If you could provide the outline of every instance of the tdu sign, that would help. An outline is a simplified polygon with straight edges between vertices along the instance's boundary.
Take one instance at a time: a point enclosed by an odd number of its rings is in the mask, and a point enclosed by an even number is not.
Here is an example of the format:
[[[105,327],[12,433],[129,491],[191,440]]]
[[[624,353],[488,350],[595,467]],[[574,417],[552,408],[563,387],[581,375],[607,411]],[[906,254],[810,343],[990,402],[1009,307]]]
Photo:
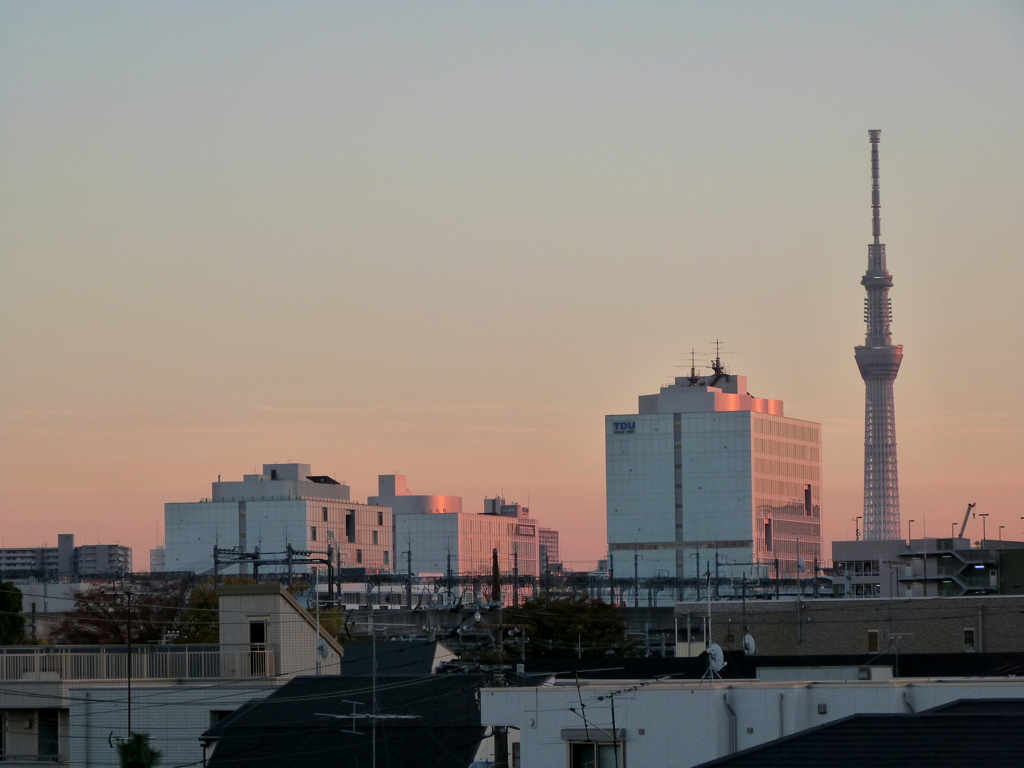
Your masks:
[[[618,434],[635,433],[635,422],[613,422],[613,426],[614,434]]]

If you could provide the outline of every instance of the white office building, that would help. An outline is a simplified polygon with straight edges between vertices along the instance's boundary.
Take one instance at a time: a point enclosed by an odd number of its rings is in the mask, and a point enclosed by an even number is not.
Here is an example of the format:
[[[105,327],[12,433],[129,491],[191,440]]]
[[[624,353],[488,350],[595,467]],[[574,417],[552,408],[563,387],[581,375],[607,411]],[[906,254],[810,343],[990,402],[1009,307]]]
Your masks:
[[[639,397],[639,413],[606,416],[607,523],[610,559],[616,578],[665,576],[692,579],[709,573],[722,579],[775,575],[776,559],[781,576],[794,575],[801,561],[809,573],[814,558],[821,558],[821,425],[783,416],[783,402],[749,395],[745,377],[725,373],[717,360],[713,375],[681,377],[655,394]]]
[[[197,502],[165,504],[165,540],[163,560],[165,571],[206,572],[213,568],[213,547],[249,552],[259,549],[262,556],[283,558],[289,544],[295,550],[332,554],[332,563],[339,568],[364,568],[368,572],[388,572],[392,569],[393,538],[391,508],[351,501],[349,487],[325,475],[313,475],[308,464],[264,464],[262,474],[245,475],[242,481],[213,482],[212,497]],[[248,572],[248,565],[231,565],[224,573]],[[261,566],[261,572],[286,570],[284,565]],[[304,573],[311,565],[294,565],[294,573]]]
[[[380,475],[379,480],[379,494],[369,499],[370,503],[387,506],[394,509],[396,572],[408,572],[409,553],[411,552],[412,573],[460,576],[489,576],[492,568],[492,550],[498,549],[500,572],[511,575],[517,568],[521,577],[537,577],[539,573],[538,522],[530,517],[528,508],[499,498],[485,499],[483,514],[462,513],[462,497],[433,495],[415,495],[408,492],[406,476],[400,475]]]

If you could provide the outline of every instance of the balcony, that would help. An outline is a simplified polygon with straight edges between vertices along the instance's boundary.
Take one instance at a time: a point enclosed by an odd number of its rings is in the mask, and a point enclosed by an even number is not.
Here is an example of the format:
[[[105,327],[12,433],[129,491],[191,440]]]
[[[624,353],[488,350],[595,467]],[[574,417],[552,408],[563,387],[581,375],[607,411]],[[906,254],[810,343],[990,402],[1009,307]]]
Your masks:
[[[268,647],[197,645],[133,647],[131,654],[131,676],[133,680],[204,679],[214,678],[249,679],[276,675],[277,671],[274,650]],[[19,680],[53,681],[110,680],[127,680],[129,652],[122,646],[30,646],[26,647],[10,647],[0,650],[0,681]]]

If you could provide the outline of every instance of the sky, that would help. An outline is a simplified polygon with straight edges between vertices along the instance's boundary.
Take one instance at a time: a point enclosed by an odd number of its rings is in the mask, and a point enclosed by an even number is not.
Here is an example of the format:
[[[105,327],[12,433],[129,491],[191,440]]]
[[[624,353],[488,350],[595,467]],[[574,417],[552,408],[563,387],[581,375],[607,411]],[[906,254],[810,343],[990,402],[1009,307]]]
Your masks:
[[[717,338],[730,371],[747,376],[752,394],[785,400],[786,415],[823,423],[825,540],[852,538],[862,502],[864,392],[852,351],[864,338],[861,285],[870,237],[870,128],[881,128],[882,236],[895,282],[893,334],[906,353],[895,387],[902,518],[941,536],[972,501],[987,517],[988,537],[1024,538],[1024,23],[1024,5],[1016,2],[70,2],[1,2],[0,19],[0,539],[5,546],[55,545],[58,533],[75,533],[77,543],[127,543],[140,570],[161,536],[163,504],[209,497],[212,480],[237,478],[264,463],[298,461],[351,484],[356,500],[375,494],[377,474],[406,473],[412,492],[460,495],[468,512],[496,493],[529,505],[541,524],[560,529],[567,568],[589,568],[605,549],[603,415],[636,412],[636,399],[688,371],[691,347],[706,365]]]

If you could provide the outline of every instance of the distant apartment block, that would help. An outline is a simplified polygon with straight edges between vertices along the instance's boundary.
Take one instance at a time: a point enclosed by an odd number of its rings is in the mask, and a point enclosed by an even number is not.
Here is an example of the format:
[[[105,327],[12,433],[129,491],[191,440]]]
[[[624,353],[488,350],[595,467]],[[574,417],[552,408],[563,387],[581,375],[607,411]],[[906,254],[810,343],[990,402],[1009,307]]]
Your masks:
[[[245,475],[241,481],[219,481],[212,483],[212,497],[203,501],[165,504],[165,540],[163,558],[165,571],[212,572],[214,547],[252,553],[258,546],[262,557],[282,561],[275,565],[261,565],[260,572],[283,572],[286,548],[329,556],[336,568],[364,568],[368,573],[389,572],[393,566],[393,535],[392,512],[388,507],[351,501],[349,487],[326,475],[313,475],[309,464],[264,464],[262,474]],[[246,573],[251,571],[246,563],[222,569],[222,573]],[[294,565],[293,573],[307,573],[312,565]]]
[[[75,580],[85,578],[119,575],[132,572],[132,551],[130,547],[113,544],[101,544],[74,546],[74,534],[59,534],[57,547],[11,548],[0,549],[0,580],[37,578],[49,580],[64,579]]]

